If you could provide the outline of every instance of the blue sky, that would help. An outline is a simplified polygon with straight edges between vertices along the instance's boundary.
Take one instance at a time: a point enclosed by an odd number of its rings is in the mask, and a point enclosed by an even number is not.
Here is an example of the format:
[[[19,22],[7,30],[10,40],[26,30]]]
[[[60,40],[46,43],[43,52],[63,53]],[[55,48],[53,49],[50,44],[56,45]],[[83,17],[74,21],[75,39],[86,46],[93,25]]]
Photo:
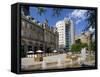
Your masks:
[[[75,29],[75,33],[76,35],[80,35],[82,30],[87,26],[87,21],[85,20],[86,18],[85,13],[86,15],[87,10],[75,9],[64,9],[61,11],[61,15],[59,17],[53,16],[52,15],[53,13],[52,8],[46,8],[47,12],[46,10],[45,14],[42,15],[42,16],[37,13],[37,8],[35,7],[30,7],[30,15],[34,18],[41,23],[43,23],[46,18],[48,19],[48,22],[49,26],[55,26],[55,25],[57,21],[62,20],[66,17],[71,18],[74,22]]]

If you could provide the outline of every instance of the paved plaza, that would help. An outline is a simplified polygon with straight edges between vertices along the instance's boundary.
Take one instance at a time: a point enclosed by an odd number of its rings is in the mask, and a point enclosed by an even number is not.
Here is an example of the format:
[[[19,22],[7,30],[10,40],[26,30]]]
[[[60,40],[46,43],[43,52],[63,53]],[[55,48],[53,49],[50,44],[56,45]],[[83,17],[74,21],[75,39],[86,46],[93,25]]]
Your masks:
[[[43,61],[35,61],[33,56],[33,58],[28,58],[27,57],[28,61],[26,61],[26,64],[24,60],[21,64],[22,64],[22,68],[21,66],[22,70],[38,70],[53,69],[60,69],[67,68],[71,68],[84,67],[81,65],[85,64],[87,66],[94,66],[95,64],[95,56],[93,55],[89,56],[91,55],[87,55],[87,58],[85,60],[81,58],[80,54],[67,54],[65,53],[61,54],[52,55],[51,57],[51,55],[49,56],[43,57]],[[62,60],[61,58],[62,56]],[[53,61],[52,59],[53,57]]]

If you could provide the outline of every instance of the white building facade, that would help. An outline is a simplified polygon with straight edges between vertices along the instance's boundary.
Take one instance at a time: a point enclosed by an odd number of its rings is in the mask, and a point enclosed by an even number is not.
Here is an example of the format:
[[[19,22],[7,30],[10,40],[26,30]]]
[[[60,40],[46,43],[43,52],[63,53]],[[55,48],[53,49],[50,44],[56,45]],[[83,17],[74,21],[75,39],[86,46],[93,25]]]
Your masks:
[[[64,18],[64,20],[59,21],[56,23],[56,27],[59,34],[59,41],[58,45],[59,43],[59,48],[64,48],[68,50],[70,49],[71,45],[75,43],[75,36],[74,25],[72,20],[67,18]]]

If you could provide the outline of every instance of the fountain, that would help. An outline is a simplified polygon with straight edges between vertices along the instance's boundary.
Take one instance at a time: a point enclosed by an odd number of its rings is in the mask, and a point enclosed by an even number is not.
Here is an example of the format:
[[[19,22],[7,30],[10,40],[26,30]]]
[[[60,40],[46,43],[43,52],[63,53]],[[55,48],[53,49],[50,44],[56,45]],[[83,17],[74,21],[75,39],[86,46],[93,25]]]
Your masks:
[[[60,67],[61,67],[62,63],[61,65],[61,59],[59,57],[58,60],[57,66]]]
[[[44,60],[42,63],[42,68],[45,69],[46,69],[46,62]]]
[[[82,60],[86,60],[86,48],[82,48],[81,52],[81,56]]]
[[[81,51],[80,58],[77,60],[80,62],[77,62],[81,65],[84,65],[86,60],[87,55],[86,57],[87,53],[86,55],[86,48],[82,48]]]

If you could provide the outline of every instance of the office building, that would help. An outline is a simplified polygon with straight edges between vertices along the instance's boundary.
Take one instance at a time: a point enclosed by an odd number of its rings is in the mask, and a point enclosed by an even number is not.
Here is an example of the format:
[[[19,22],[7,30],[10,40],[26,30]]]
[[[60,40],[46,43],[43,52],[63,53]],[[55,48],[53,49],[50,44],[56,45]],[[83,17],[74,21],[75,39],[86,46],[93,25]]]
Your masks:
[[[61,48],[69,50],[71,46],[71,45],[75,43],[75,36],[74,25],[72,20],[67,18],[64,18],[64,20],[61,20],[56,23],[57,31],[59,35],[59,48]]]

